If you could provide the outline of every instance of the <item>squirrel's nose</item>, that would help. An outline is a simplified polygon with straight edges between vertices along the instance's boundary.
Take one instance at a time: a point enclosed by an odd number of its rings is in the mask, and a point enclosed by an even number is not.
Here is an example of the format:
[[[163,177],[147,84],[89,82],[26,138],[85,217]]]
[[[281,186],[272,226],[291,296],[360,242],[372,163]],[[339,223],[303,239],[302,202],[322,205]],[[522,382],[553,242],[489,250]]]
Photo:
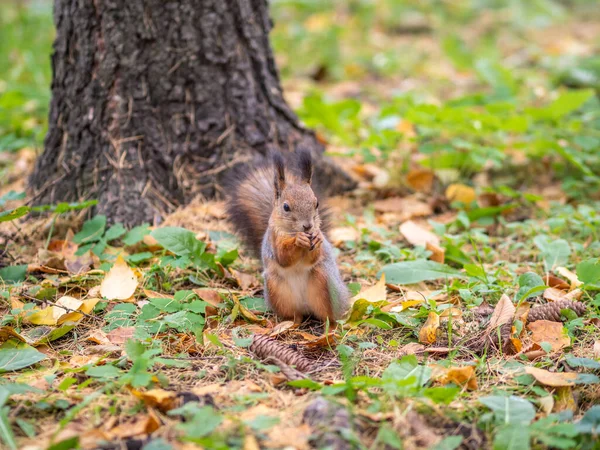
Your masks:
[[[308,224],[303,224],[303,228],[305,232],[307,232],[311,230],[313,226],[311,223],[306,223]]]

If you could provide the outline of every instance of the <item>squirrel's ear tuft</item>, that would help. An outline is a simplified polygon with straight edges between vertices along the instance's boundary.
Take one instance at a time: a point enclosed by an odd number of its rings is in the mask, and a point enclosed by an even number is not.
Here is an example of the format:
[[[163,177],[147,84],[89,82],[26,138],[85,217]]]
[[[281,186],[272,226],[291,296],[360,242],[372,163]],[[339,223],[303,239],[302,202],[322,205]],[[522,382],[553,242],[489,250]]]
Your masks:
[[[285,180],[284,161],[282,155],[278,153],[273,153],[274,175],[274,183],[276,199],[280,197],[282,192],[285,187]]]
[[[298,151],[298,162],[301,176],[303,181],[310,184],[312,179],[312,159],[310,151],[305,149],[303,149]]]

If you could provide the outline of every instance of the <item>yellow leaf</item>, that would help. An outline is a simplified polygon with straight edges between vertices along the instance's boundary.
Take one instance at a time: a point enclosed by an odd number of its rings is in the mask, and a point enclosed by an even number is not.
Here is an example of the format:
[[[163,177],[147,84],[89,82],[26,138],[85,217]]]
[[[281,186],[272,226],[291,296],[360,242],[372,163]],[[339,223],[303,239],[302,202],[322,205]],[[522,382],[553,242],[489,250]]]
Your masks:
[[[448,186],[446,190],[446,198],[451,202],[458,201],[468,205],[476,199],[476,195],[475,190],[471,187],[459,183],[455,183]]]
[[[516,310],[515,306],[507,295],[503,294],[500,300],[496,306],[493,313],[488,326],[488,330],[492,330],[497,328],[497,327],[513,321]]]
[[[409,187],[417,191],[429,193],[432,189],[434,180],[434,174],[431,170],[425,169],[414,169],[409,172],[406,177],[406,181]]]
[[[96,305],[100,300],[101,299],[96,298],[92,298],[90,299],[84,300],[82,305],[79,307],[79,311],[81,311],[85,313],[86,314],[90,314]]]
[[[542,320],[538,320],[527,325],[527,327],[532,333],[531,338],[533,342],[539,345],[545,342],[551,345],[551,351],[555,352],[571,345],[570,338],[566,330],[561,322],[557,322]]]
[[[475,390],[478,388],[476,375],[474,366],[466,366],[462,367],[453,367],[449,369],[446,375],[446,379],[450,382],[452,382],[460,386],[465,387],[470,390]]]
[[[103,297],[109,300],[126,300],[132,297],[138,285],[138,281],[133,270],[129,268],[125,260],[120,256],[118,256],[115,263],[103,280],[101,284],[100,292]]]
[[[135,389],[131,389],[131,393],[135,396],[144,401],[145,405],[151,407],[156,408],[161,411],[165,412],[175,408],[177,404],[177,393],[173,391],[168,391],[161,389],[153,389],[143,392],[139,391]]]
[[[53,307],[49,307],[39,310],[34,310],[34,312],[25,315],[25,320],[35,325],[56,325],[57,320],[54,316],[54,312]]]
[[[329,238],[332,244],[337,247],[344,243],[349,241],[352,242],[356,241],[360,238],[360,234],[355,228],[351,227],[339,227],[332,229],[329,233]]]
[[[430,260],[443,264],[445,260],[445,249],[442,247],[433,243],[429,242],[427,242],[425,246],[428,251],[432,252],[432,253],[429,257]]]
[[[564,387],[558,387],[554,390],[557,397],[553,410],[555,412],[566,411],[564,410],[575,411],[577,408],[577,403],[573,395],[572,389],[569,385]]]
[[[569,373],[561,372],[551,372],[546,370],[533,367],[526,367],[525,370],[527,374],[531,375],[540,383],[547,386],[557,387],[574,386],[579,374],[573,372]]]
[[[445,309],[440,315],[441,318],[451,317],[453,321],[454,320],[462,318],[463,314],[462,310],[458,308],[452,307],[451,308]]]
[[[583,283],[578,279],[577,275],[568,269],[564,267],[557,267],[555,271],[565,278],[566,278],[570,281],[571,285],[571,289],[574,289],[582,285]]]
[[[352,301],[363,299],[372,302],[385,301],[387,298],[387,294],[385,280],[385,274],[382,274],[380,280],[374,285],[362,291],[353,298]]]
[[[391,308],[390,309],[391,312],[400,312],[412,307],[417,306],[424,303],[424,302],[423,298],[418,300],[409,300],[400,302],[400,306],[395,306]]]
[[[429,312],[428,318],[423,326],[419,332],[419,342],[426,344],[433,344],[436,340],[437,337],[436,334],[440,324],[440,320],[438,314],[434,312]]]

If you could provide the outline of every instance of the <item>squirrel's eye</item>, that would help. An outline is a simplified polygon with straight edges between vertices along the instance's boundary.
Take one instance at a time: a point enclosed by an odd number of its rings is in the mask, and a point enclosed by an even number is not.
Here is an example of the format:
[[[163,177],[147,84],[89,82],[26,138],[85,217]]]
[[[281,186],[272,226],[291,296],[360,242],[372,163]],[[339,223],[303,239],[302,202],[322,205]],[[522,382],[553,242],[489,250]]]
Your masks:
[[[291,209],[289,205],[287,204],[289,203],[284,203],[283,206],[284,211],[289,212]]]

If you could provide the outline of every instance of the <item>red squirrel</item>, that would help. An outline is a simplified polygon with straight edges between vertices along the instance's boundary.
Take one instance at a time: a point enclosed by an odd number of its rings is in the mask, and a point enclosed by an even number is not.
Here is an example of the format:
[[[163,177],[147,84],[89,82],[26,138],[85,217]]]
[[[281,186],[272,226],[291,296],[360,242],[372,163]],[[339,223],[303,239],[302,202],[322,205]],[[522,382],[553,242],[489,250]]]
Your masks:
[[[298,151],[296,165],[287,168],[281,154],[275,153],[271,162],[250,170],[231,184],[227,201],[228,220],[253,252],[261,257],[263,268],[265,300],[279,318],[300,321],[303,317],[311,315],[323,321],[336,321],[347,311],[350,294],[342,279],[337,265],[333,247],[322,232],[327,229],[327,216],[311,186],[313,169],[312,157],[308,151]]]

